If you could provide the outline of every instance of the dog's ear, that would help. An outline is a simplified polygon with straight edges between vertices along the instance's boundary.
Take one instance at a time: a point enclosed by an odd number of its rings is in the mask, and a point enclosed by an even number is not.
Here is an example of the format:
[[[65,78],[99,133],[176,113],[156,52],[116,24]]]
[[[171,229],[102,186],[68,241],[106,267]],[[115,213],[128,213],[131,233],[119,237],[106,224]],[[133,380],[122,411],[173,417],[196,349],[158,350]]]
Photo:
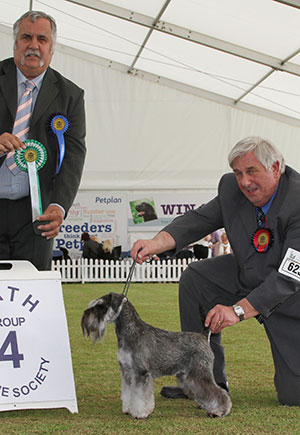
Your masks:
[[[89,308],[92,308],[96,306],[108,307],[106,306],[110,305],[111,299],[110,294],[108,294],[106,295],[91,301],[89,304]]]

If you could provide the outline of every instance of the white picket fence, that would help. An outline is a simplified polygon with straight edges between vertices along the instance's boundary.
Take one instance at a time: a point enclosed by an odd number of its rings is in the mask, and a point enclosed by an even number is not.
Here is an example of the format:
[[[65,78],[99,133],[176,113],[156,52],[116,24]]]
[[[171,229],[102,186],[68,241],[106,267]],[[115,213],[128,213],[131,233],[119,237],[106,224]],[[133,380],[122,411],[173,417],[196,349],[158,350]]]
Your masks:
[[[79,259],[75,260],[61,260],[61,262],[56,262],[52,261],[52,270],[61,272],[62,282],[125,282],[128,276],[130,268],[132,264],[132,259],[126,259],[119,261],[87,260],[89,259]],[[136,264],[131,281],[134,282],[178,282],[182,273],[192,260],[175,260],[170,260],[154,261],[150,263]]]

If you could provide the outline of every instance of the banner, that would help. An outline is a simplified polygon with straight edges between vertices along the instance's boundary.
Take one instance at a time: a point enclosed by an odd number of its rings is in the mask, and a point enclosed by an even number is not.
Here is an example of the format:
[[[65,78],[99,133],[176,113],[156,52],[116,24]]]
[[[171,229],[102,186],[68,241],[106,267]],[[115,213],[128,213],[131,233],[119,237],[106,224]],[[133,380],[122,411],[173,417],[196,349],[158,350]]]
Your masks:
[[[60,231],[54,242],[54,250],[58,250],[61,248],[67,249],[74,259],[82,256],[82,246],[81,237],[82,233],[87,232],[90,236],[96,235],[102,243],[106,239],[110,239],[114,246],[122,245],[122,251],[128,250],[127,223],[127,194],[123,192],[109,192],[89,190],[85,191],[79,191],[66,219],[61,226]]]
[[[215,197],[216,193],[215,191],[199,191],[192,193],[187,193],[183,192],[177,193],[171,192],[161,193],[160,192],[146,195],[141,194],[129,195],[128,209],[128,229],[130,232],[151,231],[158,231],[171,222],[175,218],[180,215],[184,214],[189,211],[197,208],[202,204],[206,203]]]
[[[66,249],[72,258],[82,257],[82,247],[81,236],[83,232],[87,232],[91,236],[95,234],[102,243],[105,239],[110,239],[115,247],[121,244],[122,252],[130,251],[129,235],[145,231],[159,231],[176,217],[196,208],[209,201],[215,196],[216,192],[211,190],[190,192],[165,192],[137,193],[110,191],[83,190],[79,191],[66,219],[61,226],[60,231],[54,242],[54,250]]]
[[[55,408],[66,407],[72,412],[78,412],[74,382],[68,332],[59,272],[38,272],[30,262],[24,261],[13,261],[11,270],[0,270],[0,301],[1,306],[0,325],[0,411],[37,408]],[[0,261],[0,269],[8,262]]]

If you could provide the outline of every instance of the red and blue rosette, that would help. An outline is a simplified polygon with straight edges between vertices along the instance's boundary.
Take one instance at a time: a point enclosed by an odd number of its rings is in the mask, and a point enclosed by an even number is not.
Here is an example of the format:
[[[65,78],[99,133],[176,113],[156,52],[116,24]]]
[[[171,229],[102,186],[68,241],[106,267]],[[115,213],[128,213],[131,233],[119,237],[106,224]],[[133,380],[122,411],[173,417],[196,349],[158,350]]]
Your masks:
[[[263,253],[267,252],[272,245],[274,240],[272,231],[268,228],[258,228],[253,235],[251,240],[253,245],[255,249],[258,253]]]
[[[65,152],[65,141],[64,134],[67,130],[69,126],[69,123],[65,115],[56,113],[50,116],[49,121],[48,119],[49,127],[51,132],[56,135],[58,143],[58,153],[56,169],[56,174],[58,174],[60,170],[64,158]]]

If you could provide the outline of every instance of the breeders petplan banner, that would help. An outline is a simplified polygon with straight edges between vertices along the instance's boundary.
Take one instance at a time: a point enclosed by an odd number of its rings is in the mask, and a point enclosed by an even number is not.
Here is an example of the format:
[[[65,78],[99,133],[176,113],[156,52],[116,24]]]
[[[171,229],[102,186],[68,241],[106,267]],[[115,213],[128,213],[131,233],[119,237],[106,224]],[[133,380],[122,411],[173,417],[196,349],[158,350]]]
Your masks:
[[[102,243],[106,239],[110,239],[114,246],[122,245],[122,251],[128,250],[127,223],[127,194],[123,192],[112,192],[88,190],[78,192],[75,200],[68,213],[67,219],[62,224],[59,233],[54,242],[54,250],[58,250],[61,248],[66,248],[74,259],[82,256],[82,246],[81,237],[82,233],[87,232],[91,236],[96,235]]]
[[[173,219],[189,211],[197,208],[201,205],[211,200],[216,194],[216,192],[210,191],[199,191],[201,192],[187,193],[183,192],[177,193],[170,192],[164,193],[142,194],[129,195],[128,226],[129,232],[150,231],[158,231],[166,225],[170,223]]]

